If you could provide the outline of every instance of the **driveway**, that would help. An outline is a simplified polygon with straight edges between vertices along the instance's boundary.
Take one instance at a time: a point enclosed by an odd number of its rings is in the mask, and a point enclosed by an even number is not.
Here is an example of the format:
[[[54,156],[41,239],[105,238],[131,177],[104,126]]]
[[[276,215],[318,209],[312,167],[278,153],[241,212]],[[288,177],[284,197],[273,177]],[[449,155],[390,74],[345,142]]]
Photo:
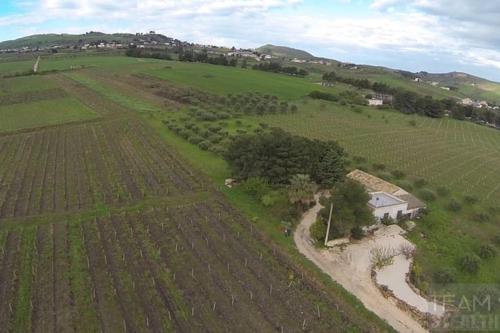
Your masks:
[[[428,332],[408,313],[400,309],[393,300],[385,298],[374,284],[371,278],[371,265],[366,263],[366,258],[360,258],[360,261],[356,260],[356,253],[349,251],[342,251],[338,248],[330,250],[316,248],[313,241],[310,236],[309,229],[311,225],[315,222],[317,214],[322,207],[319,203],[318,196],[316,198],[317,204],[303,215],[302,219],[294,234],[294,240],[299,251],[333,279],[360,300],[366,308],[373,312],[399,332]]]

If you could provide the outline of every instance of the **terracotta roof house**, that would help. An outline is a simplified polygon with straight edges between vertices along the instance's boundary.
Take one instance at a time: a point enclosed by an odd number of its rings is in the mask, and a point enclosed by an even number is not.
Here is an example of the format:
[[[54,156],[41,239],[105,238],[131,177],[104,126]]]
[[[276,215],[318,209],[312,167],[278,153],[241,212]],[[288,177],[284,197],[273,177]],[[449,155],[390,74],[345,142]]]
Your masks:
[[[396,219],[403,217],[413,218],[417,216],[420,211],[426,208],[425,204],[417,198],[403,189],[393,184],[375,176],[358,169],[348,173],[347,177],[357,181],[363,185],[369,193],[371,198],[368,204],[372,209],[375,216],[379,220],[390,217]]]

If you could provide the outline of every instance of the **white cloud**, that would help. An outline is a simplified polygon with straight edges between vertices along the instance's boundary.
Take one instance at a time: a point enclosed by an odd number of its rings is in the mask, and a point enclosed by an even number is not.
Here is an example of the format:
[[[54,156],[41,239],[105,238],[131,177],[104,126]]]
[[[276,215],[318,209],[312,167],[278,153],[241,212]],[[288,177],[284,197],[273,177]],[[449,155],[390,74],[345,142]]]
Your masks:
[[[355,50],[360,54],[365,53],[366,62],[383,54],[392,54],[395,67],[399,56],[413,54],[416,64],[423,57],[448,59],[452,56],[458,61],[499,69],[500,36],[496,33],[500,27],[500,20],[482,20],[482,17],[500,17],[500,5],[478,3],[472,0],[373,0],[371,4],[372,12],[363,16],[316,12],[304,11],[301,3],[307,4],[307,0],[121,0],[41,0],[23,5],[28,14],[0,17],[0,26],[18,26],[19,33],[27,29],[48,32],[42,22],[60,22],[65,31],[83,32],[91,30],[132,32],[154,30],[181,39],[218,45],[252,47],[268,42],[320,50],[347,57],[350,51]],[[337,3],[341,2],[349,6],[349,0],[330,0]],[[478,15],[482,10],[486,14]]]

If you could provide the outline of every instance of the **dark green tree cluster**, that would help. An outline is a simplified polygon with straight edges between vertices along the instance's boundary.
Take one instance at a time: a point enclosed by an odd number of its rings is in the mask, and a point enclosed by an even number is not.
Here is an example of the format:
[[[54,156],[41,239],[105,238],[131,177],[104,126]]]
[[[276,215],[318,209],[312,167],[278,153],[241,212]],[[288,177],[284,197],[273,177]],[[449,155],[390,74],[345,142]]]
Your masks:
[[[403,113],[408,114],[418,114],[434,118],[438,118],[442,117],[445,113],[446,109],[442,102],[438,100],[436,100],[429,96],[425,96],[423,97],[413,92],[401,90],[395,93],[393,101],[393,107]]]
[[[205,50],[200,51],[200,52],[192,50],[186,50],[180,49],[178,57],[179,61],[188,62],[196,62],[213,64],[216,65],[229,66],[236,67],[238,62],[236,58],[231,58],[229,59],[223,55],[220,55],[216,57],[212,57],[208,55],[207,51]]]
[[[290,75],[303,77],[308,75],[308,72],[306,70],[292,66],[282,66],[280,63],[276,62],[262,62],[253,66],[252,65],[252,69],[270,72],[287,74]]]
[[[315,91],[310,92],[308,96],[311,98],[316,99],[326,100],[329,101],[336,102],[340,99],[336,95],[329,93],[315,90]]]
[[[230,143],[225,156],[235,176],[240,179],[246,179],[252,177],[259,177],[273,184],[288,184],[291,178],[299,173],[309,175],[314,182],[324,187],[330,187],[345,175],[345,151],[334,141],[323,142],[289,134],[279,129],[272,129],[259,135],[244,135],[238,136]]]
[[[135,48],[130,48],[125,52],[126,56],[140,58],[151,58],[155,59],[172,60],[171,56],[167,50],[163,50]]]
[[[396,87],[392,87],[384,83],[378,82],[371,82],[366,79],[357,79],[338,76],[335,72],[324,73],[322,78],[324,82],[331,83],[340,82],[364,89],[370,89],[377,93],[393,95],[393,107],[400,112],[407,114],[418,114],[434,118],[438,118],[444,116],[446,112],[453,118],[460,120],[471,119],[473,122],[494,124],[500,127],[500,113],[490,110],[485,110],[463,105],[452,99],[446,99],[438,100],[434,99],[430,96],[423,96],[411,91]]]

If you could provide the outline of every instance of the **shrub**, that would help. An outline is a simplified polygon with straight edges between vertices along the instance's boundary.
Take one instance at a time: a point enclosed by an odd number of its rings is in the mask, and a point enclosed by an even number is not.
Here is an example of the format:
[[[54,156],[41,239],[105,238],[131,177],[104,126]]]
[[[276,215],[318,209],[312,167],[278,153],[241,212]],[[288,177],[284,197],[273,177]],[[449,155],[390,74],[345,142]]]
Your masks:
[[[222,129],[222,127],[221,127],[217,125],[218,126],[210,126],[208,129],[212,132],[217,133],[221,131]]]
[[[367,161],[365,157],[359,156],[354,156],[353,159],[354,162],[357,163],[361,164],[362,163],[366,163],[366,161]]]
[[[199,144],[202,140],[203,142],[203,139],[197,136],[192,136],[190,137],[189,137],[188,141],[192,144]]]
[[[416,180],[415,180],[414,184],[416,188],[420,188],[426,185],[427,183],[428,182],[424,179],[420,178]]]
[[[455,199],[451,199],[447,206],[447,207],[450,211],[457,212],[461,210],[462,208],[461,204]]]
[[[338,97],[332,94],[324,92],[318,91],[313,91],[309,93],[309,97],[315,99],[320,99],[330,101],[338,101]]]
[[[251,177],[246,180],[240,187],[243,191],[244,192],[254,197],[259,198],[260,198],[270,191],[271,189],[270,185],[263,178],[257,177]]]
[[[396,255],[395,251],[391,248],[383,247],[376,247],[378,248],[373,248],[370,252],[370,260],[373,266],[377,269],[379,269],[385,266],[390,265],[392,264],[394,260],[394,256]]]
[[[448,188],[447,187],[441,186],[442,187],[438,187],[436,191],[439,196],[443,197],[448,196],[450,192]]]
[[[277,191],[272,191],[266,194],[261,197],[261,203],[265,206],[267,207],[274,206],[276,203],[280,198],[279,195],[281,194]]]
[[[468,195],[464,196],[464,202],[468,204],[475,204],[480,200],[476,197],[471,195]]]
[[[406,244],[401,244],[399,248],[399,253],[405,256],[406,259],[408,259],[412,258],[415,254],[416,250],[415,246],[409,243],[404,243]]]
[[[364,232],[360,226],[355,226],[350,230],[351,234],[351,237],[356,240],[359,240],[363,238],[364,236]]]
[[[217,144],[224,138],[220,135],[214,134],[212,135],[211,135],[207,138],[208,140],[209,141],[214,144]]]
[[[204,140],[199,143],[198,142],[198,147],[203,150],[207,150],[209,149],[211,145],[209,141]]]
[[[394,170],[390,173],[397,179],[400,179],[404,177],[405,175],[406,174],[402,171],[398,170]]]
[[[408,181],[402,180],[398,181],[395,183],[400,187],[408,191],[411,191],[413,189],[413,185]]]
[[[428,189],[422,189],[419,193],[421,198],[426,201],[434,201],[436,198],[436,194],[432,191]]]
[[[476,213],[473,218],[474,218],[475,221],[484,223],[485,222],[489,222],[491,218],[490,215],[484,212],[478,212],[480,213]]]
[[[310,230],[310,234],[313,239],[319,244],[325,240],[325,236],[327,228],[327,226],[322,221],[318,219],[315,223],[311,225]]]
[[[376,176],[387,181],[391,181],[392,177],[391,173],[387,172],[382,172],[380,171],[375,173]]]
[[[218,119],[217,115],[211,112],[205,111],[199,111],[196,113],[196,117],[201,120],[206,121],[214,121]]]
[[[383,164],[379,163],[374,163],[372,166],[374,170],[385,170],[386,168],[387,167]]]
[[[413,127],[416,127],[417,125],[417,124],[416,120],[412,120],[408,121],[408,124]]]
[[[435,272],[434,276],[434,280],[439,283],[452,283],[456,282],[456,278],[457,272],[453,269],[448,267],[444,267]]]
[[[388,216],[386,217],[385,217],[381,219],[381,223],[385,225],[391,225],[396,223],[392,217]]]
[[[481,258],[474,254],[468,254],[461,258],[460,262],[460,266],[463,271],[473,274],[478,272],[480,267],[480,264]]]
[[[478,253],[481,258],[484,259],[488,259],[496,256],[497,254],[496,250],[492,245],[488,244],[485,244],[481,246]]]

